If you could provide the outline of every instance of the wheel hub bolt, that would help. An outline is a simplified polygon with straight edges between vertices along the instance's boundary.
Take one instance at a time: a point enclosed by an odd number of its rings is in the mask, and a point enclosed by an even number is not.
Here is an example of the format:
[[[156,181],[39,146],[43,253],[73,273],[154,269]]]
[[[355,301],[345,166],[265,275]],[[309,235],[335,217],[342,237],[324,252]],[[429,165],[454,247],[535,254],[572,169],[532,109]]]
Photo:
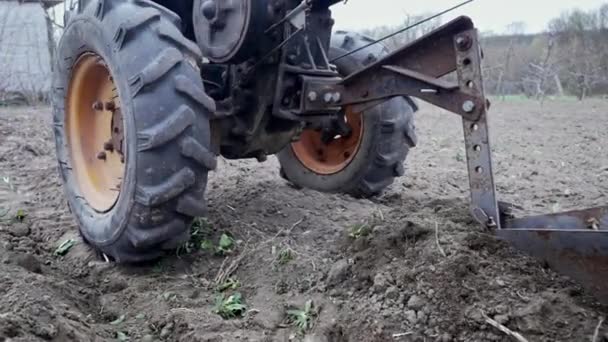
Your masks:
[[[108,111],[114,111],[116,108],[115,102],[111,101],[107,102],[106,101],[105,108]]]
[[[468,100],[463,103],[462,108],[464,112],[469,113],[473,112],[475,109],[475,104],[473,101],[469,100]]]
[[[216,17],[217,13],[217,6],[215,2],[216,1],[210,0],[209,1],[205,1],[201,6],[201,12],[206,19],[210,21]]]
[[[334,103],[339,103],[341,100],[341,93],[339,92],[337,92],[333,94],[332,99]]]
[[[470,49],[472,45],[472,42],[470,37],[465,35],[466,36],[461,36],[456,38],[456,44],[459,50],[464,52]]]
[[[114,150],[114,146],[111,140],[106,142],[105,141],[104,146],[103,145],[105,151],[110,151],[110,152]]]
[[[97,111],[103,110],[103,103],[101,101],[97,101],[93,103],[92,108]]]
[[[313,102],[317,100],[318,96],[318,95],[315,91],[311,91],[308,93],[308,97],[309,101]]]
[[[102,151],[97,154],[97,159],[102,160],[106,160],[107,157],[106,152]]]

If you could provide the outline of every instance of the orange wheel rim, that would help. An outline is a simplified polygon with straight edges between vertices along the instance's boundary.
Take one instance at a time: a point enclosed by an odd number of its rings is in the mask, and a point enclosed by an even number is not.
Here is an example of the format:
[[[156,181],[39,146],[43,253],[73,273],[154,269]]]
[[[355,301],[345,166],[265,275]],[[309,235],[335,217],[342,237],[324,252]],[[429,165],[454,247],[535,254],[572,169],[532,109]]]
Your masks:
[[[109,70],[101,57],[92,53],[84,53],[77,61],[73,69],[66,99],[66,132],[73,172],[80,192],[92,208],[100,212],[106,212],[113,208],[120,194],[120,188],[124,172],[124,158],[122,146],[123,125],[118,94]]]
[[[326,175],[334,174],[340,172],[350,164],[360,147],[364,129],[363,125],[362,114],[352,110],[352,107],[347,107],[345,111],[345,119],[346,123],[352,130],[350,135],[346,136],[336,136],[330,141],[326,143],[322,140],[322,132],[310,129],[302,132],[299,141],[292,143],[291,147],[298,160],[308,169],[316,173]]]

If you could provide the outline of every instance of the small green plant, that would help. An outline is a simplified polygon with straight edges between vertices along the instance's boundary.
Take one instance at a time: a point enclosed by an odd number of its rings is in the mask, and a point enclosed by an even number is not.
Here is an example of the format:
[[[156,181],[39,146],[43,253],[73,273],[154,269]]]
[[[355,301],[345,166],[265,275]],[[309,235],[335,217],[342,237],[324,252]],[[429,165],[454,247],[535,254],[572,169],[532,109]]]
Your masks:
[[[153,273],[162,274],[167,272],[168,270],[169,272],[170,267],[167,261],[166,260],[168,259],[162,259],[160,260],[154,264],[153,269]]]
[[[168,292],[165,292],[161,295],[162,299],[163,299],[168,302],[173,302],[177,300],[177,294],[171,291],[166,291]]]
[[[218,246],[216,250],[217,254],[227,254],[231,252],[235,244],[235,240],[230,236],[225,233],[221,235]]]
[[[284,265],[288,263],[294,259],[295,257],[294,252],[289,248],[283,248],[279,253],[277,259],[278,264],[280,265]]]
[[[352,226],[350,230],[349,237],[356,239],[369,236],[371,234],[372,230],[372,226],[367,223],[363,223],[361,224],[356,224]]]
[[[10,177],[4,176],[6,177],[2,177],[2,181],[8,186],[10,190],[14,192],[15,190],[13,183],[11,181]]]
[[[61,245],[57,247],[53,254],[56,256],[65,256],[69,251],[76,243],[77,242],[73,239],[69,239],[64,241]]]
[[[234,278],[229,278],[221,284],[217,286],[216,290],[219,292],[223,292],[227,290],[235,290],[241,286],[240,281]]]
[[[26,212],[22,209],[18,209],[16,214],[15,215],[15,220],[19,222],[23,222],[27,216]]]
[[[201,250],[206,251],[213,251],[215,246],[214,245],[212,241],[207,239],[205,239],[201,242],[200,246]]]
[[[117,341],[124,342],[124,341],[128,341],[130,340],[128,336],[124,332],[118,331],[116,333],[116,337]]]
[[[288,318],[289,322],[297,328],[299,333],[303,334],[312,327],[313,319],[316,314],[313,310],[313,305],[312,300],[308,300],[305,304],[304,309],[292,309],[287,311]]]
[[[217,296],[214,307],[213,312],[219,315],[225,319],[230,319],[240,317],[245,313],[246,309],[246,305],[242,303],[242,297],[240,293],[236,293],[226,297],[222,294]]]
[[[211,227],[210,223],[204,218],[195,218],[191,226],[190,232],[190,236],[189,240],[177,248],[176,252],[177,256],[192,254],[192,253],[205,248],[202,248],[202,243],[206,241],[204,237],[205,233],[209,231]]]

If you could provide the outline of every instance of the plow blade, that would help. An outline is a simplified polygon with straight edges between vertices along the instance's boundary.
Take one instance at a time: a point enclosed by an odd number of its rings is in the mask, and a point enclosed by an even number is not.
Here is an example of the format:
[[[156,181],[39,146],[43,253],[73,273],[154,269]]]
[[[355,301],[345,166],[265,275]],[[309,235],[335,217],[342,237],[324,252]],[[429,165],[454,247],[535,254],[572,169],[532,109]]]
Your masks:
[[[599,207],[591,209],[513,219],[505,222],[505,227],[495,232],[498,237],[511,243],[514,247],[527,253],[545,262],[553,269],[570,277],[584,287],[597,299],[603,304],[608,305],[608,207]]]

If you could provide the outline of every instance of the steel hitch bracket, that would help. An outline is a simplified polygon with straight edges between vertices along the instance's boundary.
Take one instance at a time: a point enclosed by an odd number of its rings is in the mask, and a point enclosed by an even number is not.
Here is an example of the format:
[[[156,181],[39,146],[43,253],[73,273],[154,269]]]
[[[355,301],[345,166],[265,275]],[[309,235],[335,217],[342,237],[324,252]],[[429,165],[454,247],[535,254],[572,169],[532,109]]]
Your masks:
[[[489,105],[484,93],[481,66],[482,55],[477,31],[469,17],[460,17],[339,81],[320,80],[316,78],[304,79],[301,103],[302,113],[318,113],[330,108],[354,105],[357,110],[362,110],[396,96],[412,96],[447,110],[462,117],[471,195],[471,213],[478,222],[504,240],[508,241],[517,248],[542,260],[557,271],[569,276],[585,287],[602,303],[608,304],[608,219],[608,206],[583,210],[520,218],[512,218],[498,201],[494,179],[487,116]],[[314,93],[320,96],[305,96]],[[332,99],[324,102],[318,99]]]

